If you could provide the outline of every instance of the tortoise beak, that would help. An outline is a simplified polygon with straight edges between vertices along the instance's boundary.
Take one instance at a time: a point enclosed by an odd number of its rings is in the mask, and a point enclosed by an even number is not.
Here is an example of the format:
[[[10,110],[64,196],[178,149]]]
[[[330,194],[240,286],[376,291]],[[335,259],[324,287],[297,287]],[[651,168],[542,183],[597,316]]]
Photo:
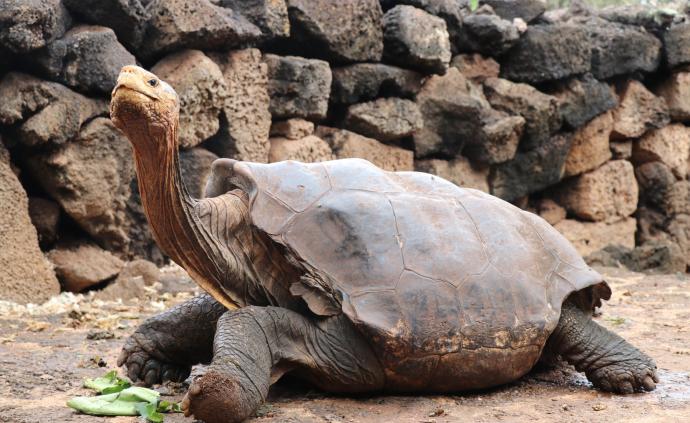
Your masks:
[[[155,76],[147,71],[137,66],[133,66],[124,66],[118,76],[117,82],[111,94],[112,99],[114,100],[120,96],[124,95],[123,92],[128,91],[132,91],[154,100],[160,100],[160,96],[146,85],[145,81]]]

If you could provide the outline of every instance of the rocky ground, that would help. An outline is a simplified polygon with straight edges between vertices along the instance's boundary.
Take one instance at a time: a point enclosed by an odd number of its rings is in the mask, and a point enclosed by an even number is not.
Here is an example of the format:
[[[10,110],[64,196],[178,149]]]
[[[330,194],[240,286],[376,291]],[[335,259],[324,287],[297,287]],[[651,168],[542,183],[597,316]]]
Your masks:
[[[685,275],[647,275],[611,268],[602,269],[614,291],[614,296],[604,307],[598,321],[619,333],[654,357],[657,362],[661,381],[655,392],[622,397],[596,392],[581,375],[566,367],[537,370],[513,384],[490,391],[460,396],[379,396],[363,398],[343,398],[326,395],[294,381],[283,381],[273,388],[268,402],[257,413],[253,422],[453,422],[461,419],[475,422],[514,421],[579,421],[677,422],[690,421],[690,329],[686,324],[690,319],[690,278]],[[194,295],[196,288],[189,280],[168,269],[161,281],[146,289],[143,298],[124,301],[100,300],[92,294],[75,296],[63,294],[40,306],[20,306],[0,302],[0,422],[102,422],[121,423],[138,421],[132,417],[98,418],[77,414],[64,405],[68,398],[89,393],[81,385],[83,378],[98,376],[113,368],[123,341],[143,319]],[[175,400],[181,400],[184,387],[164,386],[158,389]],[[166,415],[166,422],[190,421],[179,415]]]

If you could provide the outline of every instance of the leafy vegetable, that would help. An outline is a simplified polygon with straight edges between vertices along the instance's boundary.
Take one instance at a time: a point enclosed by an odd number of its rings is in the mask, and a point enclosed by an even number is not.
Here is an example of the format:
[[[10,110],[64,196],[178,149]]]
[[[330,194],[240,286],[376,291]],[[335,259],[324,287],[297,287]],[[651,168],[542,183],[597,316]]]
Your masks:
[[[158,410],[156,404],[150,403],[136,403],[136,409],[138,413],[149,421],[155,423],[159,423],[163,422],[164,416]]]
[[[131,386],[131,382],[129,380],[123,379],[117,376],[117,371],[113,370],[98,378],[92,379],[85,379],[84,384],[85,387],[95,390],[100,393],[105,394],[109,394],[119,392]]]
[[[469,6],[471,11],[475,11],[478,7],[478,1],[480,0],[470,0]]]

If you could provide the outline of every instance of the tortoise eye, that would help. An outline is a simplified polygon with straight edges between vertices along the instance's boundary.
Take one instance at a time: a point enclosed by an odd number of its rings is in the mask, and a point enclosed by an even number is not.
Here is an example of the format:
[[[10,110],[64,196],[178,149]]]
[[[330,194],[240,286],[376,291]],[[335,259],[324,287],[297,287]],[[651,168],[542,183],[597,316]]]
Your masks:
[[[151,79],[146,82],[152,87],[156,87],[158,84],[158,80],[156,79]]]

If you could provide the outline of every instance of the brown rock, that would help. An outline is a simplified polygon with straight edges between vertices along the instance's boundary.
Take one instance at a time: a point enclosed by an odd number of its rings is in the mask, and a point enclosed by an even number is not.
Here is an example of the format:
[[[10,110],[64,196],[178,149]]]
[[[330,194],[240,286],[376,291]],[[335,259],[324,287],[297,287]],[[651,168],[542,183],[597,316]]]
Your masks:
[[[117,278],[115,282],[127,279],[132,279],[140,276],[145,286],[150,286],[159,281],[161,277],[161,272],[155,264],[149,261],[140,259],[127,262]]]
[[[61,211],[59,206],[56,202],[46,199],[38,197],[29,197],[29,213],[32,223],[36,229],[40,245],[44,250],[48,247],[52,246],[58,239],[58,227],[60,219],[60,215]]]
[[[289,119],[285,121],[274,122],[270,129],[270,137],[283,137],[292,140],[298,140],[313,134],[315,126],[312,122],[297,118]]]
[[[680,246],[682,252],[685,258],[686,264],[690,268],[690,215],[686,214],[679,214],[670,219],[666,228],[671,239]]]
[[[570,151],[566,159],[565,172],[566,177],[580,174],[595,169],[603,164],[610,159],[612,155],[609,144],[609,137],[613,127],[613,120],[611,112],[607,112],[590,121],[589,123],[574,132]]]
[[[310,135],[297,140],[293,140],[285,138],[270,138],[271,148],[269,154],[269,162],[276,162],[286,160],[295,160],[308,163],[332,160],[334,157],[331,148],[327,142],[316,136]]]
[[[219,66],[200,51],[196,50],[185,50],[165,57],[150,70],[172,86],[178,94],[180,99],[180,114],[179,143],[182,148],[190,148],[196,146],[219,131],[219,117],[222,106],[227,96],[226,85]]]
[[[345,120],[344,126],[348,129],[363,135],[382,141],[391,141],[409,136],[423,127],[422,115],[417,105],[413,101],[397,98],[383,98],[371,102],[355,104],[349,108]]]
[[[220,157],[229,157],[244,161],[267,162],[269,145],[268,140],[271,123],[271,115],[269,111],[268,78],[267,66],[262,59],[261,52],[257,49],[246,49],[224,53],[212,54],[211,58],[219,65],[226,83],[227,97],[223,105],[220,131],[208,142],[207,147]]]
[[[610,245],[619,245],[631,249],[635,247],[635,234],[637,224],[635,218],[626,218],[612,223],[598,222],[582,222],[570,219],[563,220],[554,226],[564,237],[570,241],[582,256],[587,256],[592,253],[600,250]]]
[[[9,154],[0,139],[0,300],[22,303],[41,303],[59,292],[60,287],[50,264],[45,258],[40,250],[36,230],[32,225],[29,214],[27,196],[22,186],[11,168]]]
[[[568,211],[585,220],[610,222],[617,221],[632,214],[636,210],[638,201],[638,185],[636,181],[632,164],[625,160],[609,161],[598,169],[579,176],[568,183],[561,192],[559,201]]]
[[[624,85],[619,92],[620,100],[618,107],[613,110],[614,125],[612,136],[613,139],[636,138],[642,136],[647,130],[662,127],[669,123],[670,119],[668,109],[665,100],[656,96],[650,92],[639,82],[635,80],[631,80]]]
[[[609,145],[613,159],[618,160],[627,160],[632,157],[633,141],[631,140],[609,140]]]
[[[467,78],[477,82],[481,82],[488,78],[497,78],[500,73],[500,65],[494,59],[475,53],[471,54],[461,54],[454,57],[449,65],[455,67]]]
[[[482,126],[478,132],[477,137],[468,141],[462,153],[472,160],[487,164],[496,164],[508,161],[515,157],[523,132],[525,125],[525,119],[521,116],[512,116],[500,111],[491,109],[483,110],[482,117]]]
[[[677,182],[672,185],[665,199],[664,206],[665,204],[664,210],[667,215],[672,216],[684,214],[690,215],[690,181],[683,180]]]
[[[48,253],[48,257],[55,267],[55,271],[65,290],[76,293],[117,276],[125,264],[121,260],[110,253],[93,244],[83,242],[78,244],[66,246],[60,246]]]
[[[640,165],[635,168],[635,175],[638,183],[640,194],[640,204],[642,204],[653,207],[664,212],[666,201],[676,180],[670,168],[662,162],[656,161],[652,161]]]
[[[25,53],[42,47],[59,37],[70,27],[72,20],[61,0],[14,0],[10,1],[3,1],[0,10],[0,47],[4,47],[16,53]]]
[[[316,135],[327,141],[338,159],[351,158],[360,158],[368,160],[380,168],[391,171],[408,171],[413,170],[413,152],[398,147],[390,146],[346,130],[319,126],[316,131]]]
[[[435,159],[423,160],[415,162],[415,170],[433,174],[452,182],[461,187],[477,189],[489,193],[489,187],[488,181],[489,171],[489,166],[474,165],[465,157],[460,156],[450,161]]]
[[[643,163],[651,161],[659,161],[667,165],[673,172],[678,179],[684,179],[688,172],[688,162],[687,158],[690,153],[690,129],[681,124],[673,124],[649,132],[644,136],[633,144],[632,158],[635,163]]]
[[[563,122],[572,129],[577,129],[595,117],[603,113],[616,107],[618,103],[617,97],[609,85],[603,82],[597,80],[589,73],[582,76],[571,78],[567,80],[555,83],[549,93],[557,98],[559,102],[559,107]]]
[[[104,301],[115,301],[119,299],[125,300],[136,298],[143,299],[146,295],[146,286],[150,286],[157,282],[161,279],[161,273],[154,263],[144,260],[139,259],[126,263],[115,280],[102,290],[95,293],[95,298]]]
[[[191,196],[195,198],[203,198],[207,181],[211,173],[211,169],[212,163],[219,157],[204,148],[197,147],[180,152],[180,166],[183,180]]]
[[[666,79],[658,88],[655,92],[659,96],[665,99],[669,109],[670,116],[673,121],[685,122],[690,120],[690,72],[676,72]]]
[[[561,206],[553,200],[549,198],[543,198],[537,202],[536,207],[537,214],[545,220],[551,225],[555,225],[565,219],[567,214],[565,208]]]

